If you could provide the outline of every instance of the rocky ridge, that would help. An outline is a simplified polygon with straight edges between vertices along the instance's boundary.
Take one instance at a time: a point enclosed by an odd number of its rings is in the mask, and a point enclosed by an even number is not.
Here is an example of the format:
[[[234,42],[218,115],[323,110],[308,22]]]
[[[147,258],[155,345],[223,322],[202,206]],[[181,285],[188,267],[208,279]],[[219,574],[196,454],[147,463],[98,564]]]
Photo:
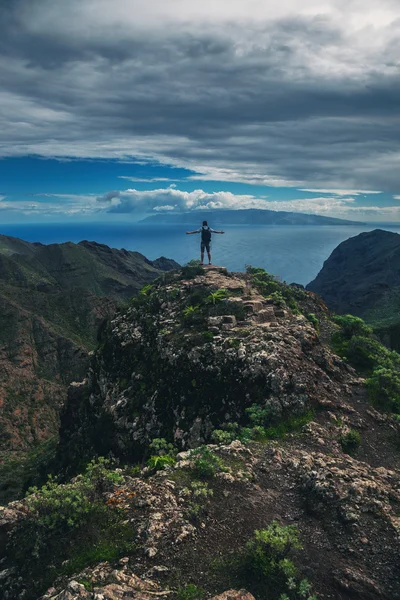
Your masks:
[[[101,493],[104,504],[116,510],[132,527],[135,549],[118,561],[102,562],[55,579],[43,598],[47,600],[110,599],[129,597],[144,599],[164,595],[176,598],[181,586],[191,583],[201,588],[207,598],[229,589],[247,588],[257,599],[266,597],[257,585],[235,569],[235,556],[242,551],[255,530],[264,528],[275,519],[286,525],[296,524],[304,546],[295,556],[299,570],[312,582],[318,598],[388,600],[400,599],[400,481],[399,424],[370,407],[363,381],[344,361],[334,355],[327,344],[332,328],[326,308],[314,294],[282,288],[282,293],[295,294],[298,309],[282,306],[281,297],[261,295],[248,278],[216,270],[189,279],[176,272],[146,290],[125,310],[119,312],[104,332],[87,380],[71,387],[62,420],[60,454],[64,475],[81,455],[111,452],[126,463],[143,461],[134,476],[125,465],[117,470],[122,479]],[[231,423],[250,428],[248,409],[256,405],[264,409],[272,426],[308,414],[307,420],[278,439],[210,444],[214,430],[230,431]],[[193,513],[193,485],[199,478],[192,449],[202,443],[223,464],[206,480],[210,492],[200,499],[201,512]],[[173,463],[156,473],[144,464],[151,439],[164,437],[181,448]],[[0,575],[6,599],[37,597],[5,555]],[[0,533],[5,541],[28,511],[23,500],[0,510]],[[358,431],[361,443],[350,454],[343,451],[342,438],[351,431]],[[318,315],[319,334],[307,316]]]

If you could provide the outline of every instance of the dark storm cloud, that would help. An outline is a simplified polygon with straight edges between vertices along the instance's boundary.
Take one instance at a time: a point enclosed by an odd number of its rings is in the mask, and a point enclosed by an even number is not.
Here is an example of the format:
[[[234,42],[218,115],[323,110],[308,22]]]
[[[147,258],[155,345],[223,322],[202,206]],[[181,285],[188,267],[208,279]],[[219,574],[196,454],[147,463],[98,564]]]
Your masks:
[[[260,20],[220,19],[211,25],[198,18],[180,22],[172,18],[162,26],[147,21],[136,24],[136,14],[116,25],[90,11],[94,4],[90,2],[68,4],[43,2],[15,1],[0,7],[0,68],[1,80],[0,155],[34,153],[50,156],[124,157],[132,155],[189,167],[209,178],[225,177],[234,180],[296,183],[317,186],[348,186],[400,190],[399,147],[400,132],[399,23],[394,17],[380,27],[352,29],[336,16],[287,16]]]

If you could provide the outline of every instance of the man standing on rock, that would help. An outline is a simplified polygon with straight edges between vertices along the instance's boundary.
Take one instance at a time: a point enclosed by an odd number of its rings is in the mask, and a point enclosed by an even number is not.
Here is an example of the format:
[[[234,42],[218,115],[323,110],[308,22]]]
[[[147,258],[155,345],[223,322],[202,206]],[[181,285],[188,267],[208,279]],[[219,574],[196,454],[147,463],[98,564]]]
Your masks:
[[[187,235],[201,233],[201,265],[205,264],[204,263],[204,250],[206,249],[210,266],[212,264],[212,260],[210,248],[211,240],[211,233],[220,234],[224,234],[224,231],[218,231],[214,230],[208,226],[208,221],[203,221],[202,227],[197,230],[189,232],[186,232]]]

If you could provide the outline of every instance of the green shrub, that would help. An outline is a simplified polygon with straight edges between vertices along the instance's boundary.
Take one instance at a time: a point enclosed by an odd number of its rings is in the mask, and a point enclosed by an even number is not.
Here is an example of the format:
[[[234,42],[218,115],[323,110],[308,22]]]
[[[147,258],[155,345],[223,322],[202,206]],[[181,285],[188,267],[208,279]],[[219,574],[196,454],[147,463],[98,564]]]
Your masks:
[[[200,600],[205,597],[205,593],[203,589],[200,588],[193,584],[189,584],[184,587],[179,588],[176,593],[177,600]]]
[[[236,439],[233,433],[219,429],[215,429],[212,433],[211,435],[211,439],[214,443],[221,444],[229,444],[235,439]]]
[[[295,526],[281,526],[277,521],[273,521],[266,529],[256,530],[253,537],[247,544],[247,558],[250,568],[258,573],[273,579],[284,577],[284,582],[289,577],[293,577],[296,573],[296,569],[291,561],[288,562],[288,555],[292,550],[301,548],[298,531]]]
[[[367,385],[372,403],[378,407],[383,408],[397,414],[400,414],[400,375],[397,365],[387,363],[387,366],[378,367],[373,372],[371,376],[367,381]]]
[[[111,461],[101,458],[90,463],[85,472],[66,484],[60,484],[50,477],[47,483],[40,488],[31,488],[25,500],[26,514],[18,521],[9,539],[7,560],[24,574],[20,584],[29,587],[27,598],[37,598],[59,574],[68,573],[69,568],[83,569],[88,563],[117,558],[134,548],[132,540],[135,539],[131,524],[125,520],[125,516],[121,510],[108,504],[105,500],[105,493],[113,490],[115,485],[124,481],[121,472],[112,469]]]
[[[245,563],[251,575],[267,593],[267,597],[275,597],[278,593],[280,600],[294,600],[302,598],[309,600],[316,600],[316,597],[311,595],[312,587],[308,580],[299,578],[299,573],[293,559],[294,552],[302,548],[299,538],[299,534],[295,526],[283,526],[274,520],[267,528],[255,531],[252,539],[247,543],[245,555]]]
[[[222,459],[214,454],[207,446],[201,446],[190,452],[190,458],[194,461],[193,466],[194,475],[200,479],[208,479],[214,477],[216,473],[226,470]]]
[[[351,429],[351,430],[344,434],[340,436],[339,440],[341,444],[343,451],[349,454],[357,450],[359,446],[361,441],[361,437],[359,432],[355,430]]]
[[[206,303],[214,305],[218,304],[228,297],[228,293],[226,289],[218,289],[218,290],[209,294],[206,299]]]
[[[286,307],[287,304],[286,303],[285,299],[282,294],[281,291],[276,291],[270,294],[270,298],[273,300],[274,304],[280,307]]]
[[[290,286],[285,283],[281,283],[272,275],[268,273],[263,269],[247,266],[246,270],[250,277],[251,285],[256,288],[259,293],[265,297],[271,297],[275,304],[283,307],[287,305],[296,313],[300,313],[296,300],[307,297],[307,292],[293,286]]]
[[[319,329],[319,320],[317,316],[313,313],[308,313],[305,315],[307,319],[314,327],[318,332]]]
[[[181,272],[182,279],[194,279],[196,276],[203,275],[205,272],[204,268],[201,266],[200,261],[196,260],[192,260],[182,267]]]
[[[199,326],[205,324],[205,317],[202,313],[199,305],[188,305],[183,311],[183,316],[184,324],[189,326],[194,325]]]
[[[372,404],[378,408],[400,414],[400,356],[397,352],[389,350],[374,338],[372,331],[360,318],[349,315],[337,316],[333,320],[342,327],[332,338],[334,350],[341,356],[349,361],[354,367],[359,369],[363,374],[368,376],[367,385]]]
[[[175,457],[170,455],[153,455],[148,459],[146,464],[150,469],[154,471],[158,471],[163,469],[167,466],[173,466],[176,462]]]
[[[178,450],[173,444],[166,441],[165,438],[154,438],[149,446],[150,450],[156,455],[162,456],[167,455],[173,456],[177,454]]]
[[[182,495],[190,499],[189,500],[185,514],[187,519],[193,522],[198,522],[201,517],[207,512],[206,503],[207,499],[213,496],[213,490],[209,488],[207,482],[193,481],[189,487],[183,488]]]
[[[348,315],[337,315],[331,318],[335,323],[341,327],[341,332],[345,339],[349,339],[353,336],[370,336],[372,333],[372,328],[366,325],[364,321],[360,318],[352,315],[346,314]]]

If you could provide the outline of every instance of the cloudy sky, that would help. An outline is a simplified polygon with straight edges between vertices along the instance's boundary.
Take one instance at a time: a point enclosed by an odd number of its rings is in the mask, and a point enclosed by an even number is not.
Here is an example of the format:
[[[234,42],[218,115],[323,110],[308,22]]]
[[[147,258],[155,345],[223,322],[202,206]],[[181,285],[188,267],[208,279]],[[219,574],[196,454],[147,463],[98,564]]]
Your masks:
[[[82,219],[135,219],[150,212],[256,207],[305,212],[365,221],[400,222],[400,4],[398,0],[170,0],[0,0],[0,217],[4,221]]]

